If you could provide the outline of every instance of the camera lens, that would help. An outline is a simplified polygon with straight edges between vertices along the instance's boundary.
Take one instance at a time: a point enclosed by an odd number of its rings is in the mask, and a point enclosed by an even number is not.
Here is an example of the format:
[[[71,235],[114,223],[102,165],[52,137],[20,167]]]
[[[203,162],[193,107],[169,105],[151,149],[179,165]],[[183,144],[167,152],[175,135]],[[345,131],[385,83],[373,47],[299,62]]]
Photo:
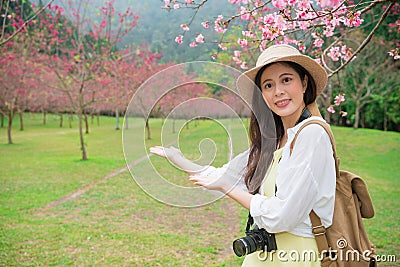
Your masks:
[[[258,243],[256,239],[257,239],[258,235],[248,235],[248,236],[238,239],[233,242],[233,249],[236,255],[240,257],[245,255],[250,254],[258,250],[259,249],[257,243]]]

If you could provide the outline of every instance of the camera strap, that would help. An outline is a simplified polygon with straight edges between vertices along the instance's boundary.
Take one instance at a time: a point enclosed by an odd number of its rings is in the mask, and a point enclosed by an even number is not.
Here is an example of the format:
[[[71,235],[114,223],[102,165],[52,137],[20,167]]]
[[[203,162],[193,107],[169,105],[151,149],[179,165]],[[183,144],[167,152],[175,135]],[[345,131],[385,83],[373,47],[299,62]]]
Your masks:
[[[304,120],[311,117],[312,115],[310,111],[309,111],[307,107],[305,107],[302,111],[302,113],[297,122],[296,121],[296,125],[303,121]]]
[[[251,228],[254,223],[254,220],[249,211],[248,218],[246,228],[246,234],[250,232]]]

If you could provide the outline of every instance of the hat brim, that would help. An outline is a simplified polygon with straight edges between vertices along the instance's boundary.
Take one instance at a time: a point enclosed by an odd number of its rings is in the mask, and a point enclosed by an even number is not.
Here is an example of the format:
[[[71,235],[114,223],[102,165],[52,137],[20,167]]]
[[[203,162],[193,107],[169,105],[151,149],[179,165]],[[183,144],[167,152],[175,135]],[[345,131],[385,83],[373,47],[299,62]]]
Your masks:
[[[328,80],[327,73],[325,69],[313,59],[305,55],[293,55],[289,56],[272,58],[263,64],[255,67],[245,72],[237,78],[237,88],[240,95],[250,103],[252,98],[253,91],[255,87],[255,78],[259,70],[266,65],[273,63],[285,61],[293,62],[299,64],[309,72],[313,79],[315,83],[317,96],[321,94],[325,88]]]

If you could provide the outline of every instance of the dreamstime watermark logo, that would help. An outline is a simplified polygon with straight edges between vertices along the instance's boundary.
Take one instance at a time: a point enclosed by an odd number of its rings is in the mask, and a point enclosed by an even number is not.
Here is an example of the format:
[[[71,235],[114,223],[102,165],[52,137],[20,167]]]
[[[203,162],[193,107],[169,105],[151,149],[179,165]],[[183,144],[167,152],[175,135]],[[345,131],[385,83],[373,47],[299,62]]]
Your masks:
[[[379,262],[396,262],[397,258],[396,255],[376,255],[370,250],[366,250],[362,252],[348,248],[348,244],[346,239],[342,238],[337,240],[336,244],[338,249],[331,249],[328,251],[324,250],[320,253],[315,250],[278,250],[267,253],[259,251],[257,256],[258,260],[263,261],[296,262],[320,262],[327,256],[331,261],[348,262],[369,262],[372,260]]]
[[[200,156],[194,162],[202,166],[208,167],[214,164],[216,157],[224,152],[224,161],[228,162],[232,157],[248,148],[249,140],[246,127],[243,122],[242,117],[254,113],[259,123],[264,137],[275,141],[275,128],[272,114],[268,109],[264,109],[262,113],[253,110],[252,105],[253,97],[258,97],[259,91],[254,89],[254,83],[248,79],[243,84],[249,89],[244,95],[239,93],[237,83],[238,77],[243,77],[240,71],[231,67],[217,63],[200,61],[175,65],[159,72],[152,76],[139,87],[128,105],[124,118],[123,137],[123,149],[126,162],[130,172],[136,183],[150,196],[157,200],[170,205],[184,207],[194,207],[208,204],[222,197],[222,194],[200,188],[188,183],[180,183],[170,178],[175,174],[166,169],[155,156],[149,153],[149,147],[156,145],[167,147],[174,146],[184,152],[182,147],[188,146],[187,142],[194,142],[190,138],[186,141],[188,135],[195,136],[193,132],[186,131],[189,121],[194,123],[201,119],[206,119],[212,122],[215,128],[219,129],[218,133],[213,132],[212,136],[202,136],[201,140],[189,144],[192,149],[196,146]],[[195,93],[205,89],[209,91],[224,92],[224,97],[215,98],[213,93],[209,98]],[[161,129],[158,133],[152,126],[152,117],[163,117]],[[221,136],[225,136],[227,140],[221,150]],[[153,137],[151,144],[148,139],[150,132]],[[229,173],[230,165],[223,170]],[[161,139],[153,138],[159,134]],[[177,167],[170,161],[171,165]]]

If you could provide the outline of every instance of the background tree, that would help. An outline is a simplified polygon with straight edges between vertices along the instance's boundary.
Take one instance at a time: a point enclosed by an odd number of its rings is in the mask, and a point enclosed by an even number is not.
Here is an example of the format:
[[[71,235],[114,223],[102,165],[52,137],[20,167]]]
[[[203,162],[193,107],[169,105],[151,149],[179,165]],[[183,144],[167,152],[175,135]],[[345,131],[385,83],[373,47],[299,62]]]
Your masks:
[[[6,46],[0,47],[2,55],[0,59],[0,113],[8,119],[7,134],[8,144],[13,144],[12,137],[12,124],[14,116],[18,113],[20,114],[20,118],[22,119],[22,113],[30,103],[28,103],[30,91],[38,85],[34,80],[38,72],[38,66],[32,63],[29,59],[31,56],[31,52],[30,48],[32,40],[27,34],[20,34],[19,36],[15,37],[13,43],[9,42]],[[22,120],[20,128],[23,129]]]
[[[29,0],[2,0],[0,3],[0,46],[2,46],[13,39],[17,34],[24,31],[26,27],[31,26],[33,21],[35,20],[37,16],[46,10],[47,6],[51,4],[54,0],[47,1],[46,5],[43,5],[42,0],[39,1],[40,5],[37,9]]]
[[[335,89],[336,94],[345,94],[347,104],[342,104],[342,109],[345,109],[346,113],[355,114],[350,117],[354,128],[363,127],[369,127],[382,128],[382,124],[375,126],[377,118],[372,118],[375,116],[369,115],[370,121],[361,120],[361,111],[374,110],[374,114],[380,116],[380,121],[384,122],[386,119],[386,127],[388,118],[387,113],[388,106],[385,111],[384,99],[396,91],[400,80],[398,73],[400,67],[400,63],[389,57],[384,57],[380,56],[388,49],[386,44],[376,39],[371,40],[371,45],[365,48],[356,59],[349,63],[338,78],[339,82]],[[353,34],[353,40],[362,39]],[[371,112],[364,112],[364,114],[371,114]],[[344,111],[340,112],[343,116]],[[339,106],[340,102],[336,104]]]
[[[84,137],[83,125],[85,124],[88,133],[88,124],[87,111],[91,109],[94,103],[100,101],[104,93],[99,90],[97,77],[101,77],[106,62],[118,58],[116,46],[123,36],[136,26],[137,17],[129,9],[123,13],[115,12],[114,1],[107,1],[105,5],[100,8],[100,24],[85,16],[88,12],[91,2],[84,0],[79,1],[67,1],[65,7],[57,5],[49,6],[50,12],[45,16],[41,16],[35,28],[40,31],[36,33],[37,43],[40,50],[47,55],[47,61],[50,65],[54,75],[60,81],[52,86],[63,92],[69,99],[68,107],[78,116],[79,134],[83,160],[87,160],[87,155]]]

